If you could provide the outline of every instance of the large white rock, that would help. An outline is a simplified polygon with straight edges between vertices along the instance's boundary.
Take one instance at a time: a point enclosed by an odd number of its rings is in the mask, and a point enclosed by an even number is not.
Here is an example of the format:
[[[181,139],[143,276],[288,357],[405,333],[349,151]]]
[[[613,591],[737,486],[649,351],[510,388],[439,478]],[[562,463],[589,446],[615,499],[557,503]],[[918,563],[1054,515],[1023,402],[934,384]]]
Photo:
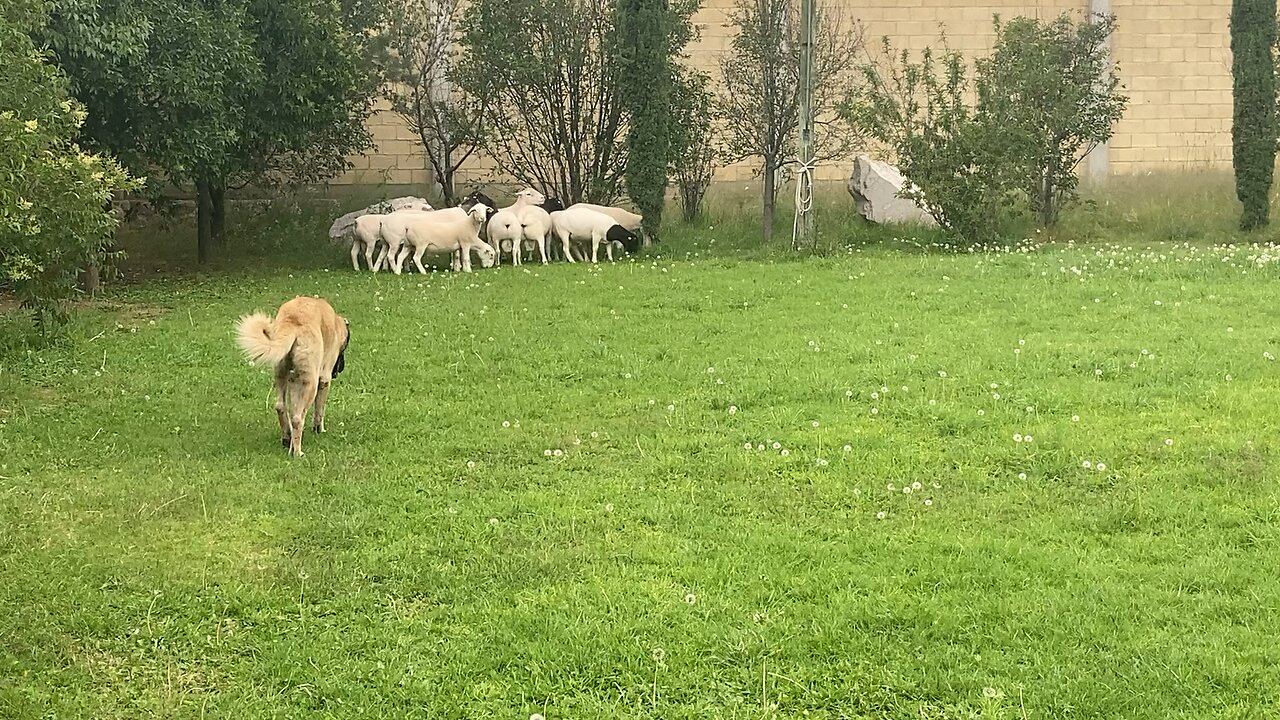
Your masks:
[[[410,209],[428,211],[434,208],[423,198],[408,196],[404,196],[382,201],[361,209],[346,214],[336,219],[331,226],[329,233],[330,240],[336,243],[349,243],[354,238],[352,234],[356,218],[366,214],[376,213],[383,214],[405,209]]]
[[[910,200],[898,197],[898,193],[906,184],[906,179],[894,165],[876,160],[865,154],[860,154],[855,158],[852,172],[847,184],[848,190],[853,197],[858,211],[869,220],[878,224],[891,223],[915,223],[936,225],[936,220],[925,210]]]

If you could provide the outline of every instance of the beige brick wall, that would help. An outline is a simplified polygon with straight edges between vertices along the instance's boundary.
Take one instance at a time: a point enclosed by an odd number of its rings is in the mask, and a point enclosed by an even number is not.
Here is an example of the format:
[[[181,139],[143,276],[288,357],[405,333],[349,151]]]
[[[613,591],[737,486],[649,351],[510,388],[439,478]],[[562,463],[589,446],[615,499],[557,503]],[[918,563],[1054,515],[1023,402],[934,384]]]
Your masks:
[[[1109,163],[1111,174],[1230,165],[1231,86],[1228,23],[1231,0],[1112,0],[1112,10],[1118,17],[1118,29],[1112,40],[1112,52],[1130,103],[1110,146]],[[1065,11],[1086,12],[1089,0],[1002,0],[961,4],[955,0],[833,0],[848,19],[860,21],[870,42],[888,34],[895,47],[918,49],[937,42],[939,27],[944,27],[950,46],[974,57],[987,52],[993,42],[992,15],[1052,18]],[[338,184],[428,184],[430,177],[416,137],[394,114],[384,109],[369,121],[377,146],[369,156],[354,158],[355,169],[337,180]],[[718,59],[735,32],[728,24],[728,11],[734,0],[705,0],[694,18],[702,37],[688,48],[689,63],[718,77]],[[461,180],[466,183],[493,179],[493,160],[479,156],[465,166]],[[748,162],[717,170],[717,181],[749,183],[756,168]],[[847,176],[851,161],[830,163],[818,170],[818,179],[836,180]]]

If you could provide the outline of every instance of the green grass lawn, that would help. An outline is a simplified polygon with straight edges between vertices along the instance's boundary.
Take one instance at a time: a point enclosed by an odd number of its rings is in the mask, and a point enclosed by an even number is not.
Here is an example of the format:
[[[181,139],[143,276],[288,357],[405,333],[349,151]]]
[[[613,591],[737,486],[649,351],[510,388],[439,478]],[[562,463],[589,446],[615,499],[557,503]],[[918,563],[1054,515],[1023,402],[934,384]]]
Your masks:
[[[721,230],[704,230],[677,251],[614,265],[505,268],[458,276],[354,275],[339,254],[331,270],[263,270],[148,282],[118,291],[77,320],[75,342],[38,352],[11,351],[0,364],[0,718],[224,717],[567,718],[1264,718],[1280,714],[1280,518],[1275,250],[1199,246],[1049,247],[1014,253],[932,254],[880,247],[798,262],[713,255]],[[280,447],[267,369],[248,367],[231,339],[234,319],[301,293],[326,296],[353,324],[347,370],[334,384],[325,436],[305,435],[305,458],[291,461]]]

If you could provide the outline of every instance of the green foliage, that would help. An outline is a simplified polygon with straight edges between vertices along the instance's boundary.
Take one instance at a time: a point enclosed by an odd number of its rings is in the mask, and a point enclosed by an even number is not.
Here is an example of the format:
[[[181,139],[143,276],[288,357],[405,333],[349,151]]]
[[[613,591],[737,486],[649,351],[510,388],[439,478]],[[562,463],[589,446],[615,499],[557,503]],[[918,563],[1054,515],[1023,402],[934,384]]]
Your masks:
[[[796,162],[799,109],[800,29],[794,0],[736,0],[729,19],[739,29],[720,61],[720,87],[715,100],[715,116],[723,131],[721,152],[728,163],[758,157],[763,181],[763,234],[767,241],[771,236],[777,192],[783,171]],[[817,2],[814,20],[815,61],[813,66],[815,130],[815,162],[845,157],[860,138],[836,113],[837,105],[854,89],[856,59],[862,51],[861,26],[849,26],[836,6]]]
[[[46,5],[38,0],[12,0],[0,21],[0,67],[5,68],[5,80],[0,85],[0,286],[11,287],[25,307],[33,312],[39,329],[48,334],[67,320],[63,302],[73,295],[77,271],[99,261],[116,225],[116,217],[107,206],[114,191],[135,189],[136,185],[113,158],[84,151],[75,141],[86,116],[83,107],[69,96],[67,79],[34,44],[29,35],[45,21]]]
[[[683,218],[686,223],[695,221],[702,212],[705,197],[713,179],[717,154],[715,129],[713,122],[712,94],[708,88],[709,79],[704,73],[686,69],[678,75],[674,87],[672,126],[672,140],[669,173],[676,183]]]
[[[1000,151],[1004,136],[1001,129],[981,120],[967,99],[972,93],[965,61],[959,52],[947,49],[944,37],[940,58],[931,47],[924,49],[916,62],[906,49],[895,53],[887,37],[882,40],[882,59],[862,66],[864,80],[842,110],[851,123],[894,150],[901,171],[911,182],[901,194],[926,208],[941,225],[968,243],[991,241],[1007,218],[1012,172]]]
[[[196,183],[201,199],[201,250],[205,253],[209,223],[220,227],[227,186],[280,181],[317,182],[348,168],[347,156],[372,146],[365,124],[380,78],[367,58],[371,42],[362,28],[347,23],[369,23],[375,15],[364,2],[341,6],[334,0],[230,0],[213,3],[192,3],[170,0],[58,0],[47,30],[40,33],[72,80],[75,93],[90,108],[84,136],[95,147],[111,151],[136,172],[157,168],[151,194],[159,194],[162,180],[182,186]]]
[[[674,81],[677,70],[671,49],[667,0],[617,0],[617,23],[621,94],[628,106],[630,121],[627,137],[627,163],[625,173],[625,187],[638,212],[642,215],[646,240],[656,241],[661,222],[668,176],[668,166],[672,148]]]
[[[488,93],[474,94],[449,84],[450,69],[459,64],[458,25],[461,4],[456,0],[391,0],[387,16],[386,93],[392,107],[419,138],[446,205],[457,204],[455,177],[459,168],[486,143],[488,129]]]
[[[1267,225],[1269,220],[1269,196],[1273,181],[1277,133],[1274,47],[1277,39],[1275,0],[1233,0],[1230,25],[1233,81],[1233,166],[1235,171],[1237,196],[1243,206],[1241,229],[1250,230]]]
[[[1000,148],[1013,168],[1040,226],[1050,226],[1056,221],[1060,208],[1077,200],[1078,164],[1092,148],[1109,140],[1127,105],[1127,97],[1117,92],[1120,82],[1115,67],[1108,62],[1106,43],[1115,28],[1115,16],[1094,16],[1090,21],[1076,23],[1066,13],[1047,23],[1031,18],[1016,18],[1004,24],[995,18],[996,42],[992,54],[976,62],[979,120],[1003,129],[1006,134]]]
[[[1048,23],[1022,17],[1003,25],[996,19],[997,40],[992,56],[977,63],[973,74],[960,53],[949,49],[943,36],[939,52],[927,47],[915,60],[907,50],[895,51],[885,37],[880,60],[862,65],[863,81],[841,110],[850,121],[893,150],[903,174],[914,184],[901,193],[923,205],[947,230],[968,243],[992,241],[1030,208],[1041,226],[1055,222],[1060,208],[1077,199],[1077,166],[1089,149],[1109,138],[1128,101],[1118,92],[1119,80],[1106,61],[1105,41],[1114,28],[1114,17],[1103,17],[1077,23],[1065,14]]]

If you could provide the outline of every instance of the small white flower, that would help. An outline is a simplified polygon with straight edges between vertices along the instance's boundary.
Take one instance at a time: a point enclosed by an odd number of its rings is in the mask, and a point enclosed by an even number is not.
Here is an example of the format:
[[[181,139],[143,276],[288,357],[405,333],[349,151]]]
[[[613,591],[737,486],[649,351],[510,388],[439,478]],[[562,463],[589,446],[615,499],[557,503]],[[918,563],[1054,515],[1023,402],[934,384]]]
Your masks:
[[[1023,440],[1023,436],[1019,433],[1015,433],[1013,436],[1013,440],[1016,442],[1021,443]]]
[[[692,605],[697,603],[697,596],[693,593],[687,593],[684,598],[684,601],[688,604]]]
[[[714,374],[715,372],[715,368],[713,367],[708,367],[706,371],[709,374]]]
[[[925,499],[922,503],[926,506],[932,506],[934,500],[930,499]]]
[[[548,457],[552,456],[552,450],[550,449],[545,449],[544,452],[544,456]]]
[[[491,517],[488,521],[490,525],[495,526],[499,524],[499,520],[495,517]]]
[[[599,437],[598,436],[598,432],[597,431],[593,431],[590,433],[590,437],[594,439]]]
[[[842,450],[846,453],[851,452],[852,448],[850,444],[847,444],[843,446]]]
[[[851,390],[846,390],[846,394],[845,392],[846,397],[852,397],[853,395],[853,391]]]
[[[511,424],[510,421],[503,421],[502,426],[504,428],[510,428]]]
[[[948,374],[944,371],[939,370],[941,371],[938,371],[938,376],[941,378],[946,378]]]
[[[888,483],[886,486],[887,491],[891,492],[896,491],[896,486],[892,483]]]
[[[931,406],[936,406],[937,402],[936,399],[930,399],[928,403]]]
[[[933,482],[932,484],[931,482],[931,487],[935,489],[939,489],[941,488],[941,484],[937,482]]]
[[[820,424],[818,420],[813,420],[811,424],[813,428],[818,428]]]
[[[671,412],[675,410],[675,408],[674,404],[669,404],[667,407],[668,412]]]
[[[1077,415],[1073,415],[1071,419],[1072,422],[1079,422],[1081,417]]]
[[[922,482],[916,481],[911,484],[912,489],[917,491],[923,489]]]
[[[777,450],[781,448],[781,443],[776,441],[772,443],[772,448],[776,450]]]
[[[1025,435],[1024,438],[1024,442],[1027,443],[1032,443],[1034,439],[1032,435]]]
[[[473,469],[477,466],[476,465],[475,461],[471,460],[469,460],[466,464],[467,468],[469,469]]]
[[[1105,471],[1106,467],[1105,463],[1100,462],[1096,464],[1096,469],[1099,471]]]
[[[1170,438],[1166,438],[1163,443],[1167,446],[1172,446],[1174,441]]]
[[[1100,369],[1095,369],[1095,376],[1102,376],[1103,372],[1103,370],[1099,368]]]
[[[563,451],[560,449],[556,449],[551,453],[555,457],[559,457],[563,455]]]
[[[870,413],[873,415],[877,415],[879,413],[879,409],[874,407],[870,409]]]
[[[982,408],[977,410],[977,415],[981,416],[985,416],[985,412]]]
[[[984,687],[982,691],[983,696],[990,699],[994,699],[998,697],[999,691],[992,687]]]
[[[991,389],[994,390],[998,389],[999,385],[996,383],[991,383],[990,386]]]
[[[1025,408],[1025,412],[1029,413],[1033,413],[1034,411],[1034,407],[1032,406],[1026,406]]]
[[[784,457],[785,457],[789,456],[789,450],[784,448],[780,451],[780,455]]]
[[[910,494],[914,491],[913,490],[910,486],[904,486],[902,489],[902,493],[905,494]]]
[[[765,445],[760,443],[757,447],[757,451],[761,451],[765,450]]]
[[[738,410],[737,406],[735,405],[731,405],[728,409],[728,413],[731,414],[735,414]]]
[[[632,379],[632,377],[633,377],[631,373],[625,373],[624,375],[624,379]]]
[[[1021,480],[1025,481],[1027,478],[1027,474],[1025,472],[1017,474],[1018,479]]]
[[[992,398],[997,401],[1001,399],[1001,395],[998,393],[992,393]]]
[[[544,716],[539,713],[534,713],[530,715],[529,720],[545,720]]]
[[[1092,469],[1092,462],[1088,460],[1084,460],[1082,463],[1082,467],[1086,469]]]
[[[611,513],[614,509],[614,505],[611,503],[607,503],[604,507],[605,512]]]
[[[878,511],[875,516],[877,520],[883,520],[887,517],[887,513],[884,511]]]
[[[753,444],[749,442],[748,442],[744,444],[744,448],[745,450],[749,450],[753,449]]]

